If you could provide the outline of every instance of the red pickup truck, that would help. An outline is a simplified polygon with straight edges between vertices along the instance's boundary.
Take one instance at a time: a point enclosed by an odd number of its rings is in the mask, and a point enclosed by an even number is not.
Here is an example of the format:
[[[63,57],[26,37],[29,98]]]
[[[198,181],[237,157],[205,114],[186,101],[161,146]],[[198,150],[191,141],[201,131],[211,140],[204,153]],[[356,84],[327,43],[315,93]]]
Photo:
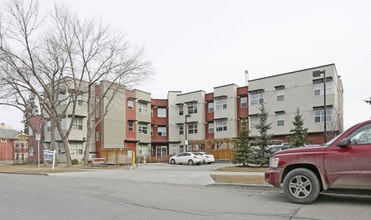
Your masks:
[[[285,195],[291,203],[307,204],[315,201],[321,191],[334,188],[349,189],[371,189],[371,119],[353,126],[322,146],[294,148],[280,151],[273,154],[270,159],[270,170],[265,173],[265,180],[270,184],[276,187],[282,187]]]

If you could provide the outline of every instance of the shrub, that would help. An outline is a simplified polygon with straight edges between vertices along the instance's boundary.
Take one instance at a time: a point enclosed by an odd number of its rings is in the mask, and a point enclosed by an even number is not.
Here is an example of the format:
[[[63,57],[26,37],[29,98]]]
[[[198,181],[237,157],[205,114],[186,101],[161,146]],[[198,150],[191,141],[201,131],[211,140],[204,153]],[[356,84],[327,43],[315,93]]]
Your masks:
[[[73,159],[72,161],[72,165],[78,165],[79,163],[80,162],[76,159]]]

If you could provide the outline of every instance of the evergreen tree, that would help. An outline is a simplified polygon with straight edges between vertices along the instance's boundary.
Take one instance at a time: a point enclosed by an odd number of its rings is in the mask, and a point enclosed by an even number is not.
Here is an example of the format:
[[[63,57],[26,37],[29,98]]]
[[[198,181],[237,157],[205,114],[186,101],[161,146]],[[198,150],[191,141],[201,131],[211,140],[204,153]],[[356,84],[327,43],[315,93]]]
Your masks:
[[[234,156],[232,160],[233,165],[234,164],[243,164],[243,166],[247,166],[247,164],[251,162],[251,159],[252,151],[249,144],[250,140],[249,131],[247,127],[247,119],[242,117],[241,122],[241,129],[239,133],[238,144],[235,150],[234,151]]]
[[[269,114],[266,110],[264,103],[261,104],[261,105],[259,117],[259,122],[257,126],[256,124],[256,129],[258,129],[259,135],[255,137],[256,148],[255,148],[254,152],[254,156],[255,164],[259,164],[260,166],[267,165],[269,164],[269,160],[270,158],[271,152],[268,146],[271,144],[271,136],[268,132],[271,128],[271,123],[268,123],[268,118]]]
[[[33,116],[38,115],[39,111],[38,107],[35,100],[36,98],[34,94],[31,94],[26,102],[25,110],[23,115],[23,119],[22,123],[24,124],[24,133],[27,134],[28,134],[29,123],[29,119]]]
[[[294,127],[294,128],[289,131],[293,133],[292,134],[289,138],[291,144],[295,147],[303,146],[303,145],[307,143],[306,137],[308,128],[305,128],[303,127],[304,123],[304,119],[302,119],[302,114],[301,116],[299,108],[297,108],[293,123]]]

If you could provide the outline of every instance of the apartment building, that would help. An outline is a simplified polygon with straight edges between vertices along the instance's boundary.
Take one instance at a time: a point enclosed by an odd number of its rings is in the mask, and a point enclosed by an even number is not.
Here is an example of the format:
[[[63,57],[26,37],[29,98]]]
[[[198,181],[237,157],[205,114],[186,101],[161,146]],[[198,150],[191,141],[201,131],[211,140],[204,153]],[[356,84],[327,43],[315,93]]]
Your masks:
[[[80,85],[77,85],[74,79],[70,77],[66,77],[57,82],[56,81],[54,86],[58,92],[57,96],[56,111],[61,120],[60,120],[62,132],[66,132],[72,122],[72,129],[68,139],[71,159],[76,159],[80,161],[84,156],[84,151],[86,143],[87,131],[88,133],[87,126],[88,106],[87,99],[88,101],[87,84],[88,83],[79,81]],[[66,160],[65,154],[66,150],[62,138],[49,114],[45,111],[42,110],[42,118],[44,130],[42,139],[44,140],[43,145],[43,149],[53,149],[52,145],[55,144],[55,149],[57,153],[57,157],[58,161],[63,162]],[[76,98],[75,108],[73,107],[72,102]],[[34,124],[35,128],[40,125]],[[75,120],[71,120],[73,116]]]
[[[158,161],[162,161],[166,160],[169,154],[169,146],[175,142],[170,142],[168,136],[169,138],[169,130],[170,130],[168,122],[168,117],[169,119],[168,112],[168,99],[151,99],[151,113],[152,117],[151,120],[151,144],[152,146],[150,150],[150,154],[145,155],[151,156]],[[138,151],[139,156],[144,153]],[[179,143],[176,140],[175,143]]]
[[[274,135],[273,138],[282,140],[287,143],[287,137],[293,127],[294,116],[298,107],[304,121],[304,127],[308,129],[309,138],[313,144],[320,144],[325,142],[324,133],[326,129],[326,142],[343,130],[343,87],[341,79],[336,70],[335,64],[320,66],[296,71],[250,80],[249,81],[249,124],[252,135],[257,135],[258,131],[254,126],[258,124],[261,105],[263,102],[269,115],[268,121],[272,128],[269,133]]]
[[[235,143],[235,138],[238,137],[238,133],[240,126],[241,118],[248,117],[247,95],[248,87],[239,87],[234,84],[230,84],[217,87],[216,86],[211,94],[201,90],[188,93],[182,93],[178,91],[172,91],[168,92],[169,115],[168,119],[169,125],[169,153],[174,154],[185,151],[196,150],[224,149],[233,148]]]
[[[343,130],[343,86],[334,64],[321,66],[255,79],[248,81],[249,85],[240,87],[235,84],[230,84],[214,87],[212,92],[208,93],[202,90],[185,93],[178,91],[169,91],[166,99],[152,99],[150,93],[136,89],[130,90],[116,84],[114,90],[111,82],[103,81],[96,85],[90,107],[95,109],[95,117],[88,123],[87,96],[81,92],[75,115],[76,120],[70,135],[69,141],[72,159],[80,159],[84,157],[83,153],[86,142],[87,132],[89,131],[88,124],[95,125],[89,151],[91,157],[100,157],[103,150],[111,150],[116,156],[126,150],[134,151],[136,156],[143,158],[149,157],[159,161],[166,161],[167,156],[186,151],[234,149],[241,125],[241,119],[248,118],[251,135],[258,135],[255,125],[259,122],[260,107],[263,102],[269,114],[269,120],[273,128],[269,131],[274,137],[287,143],[297,107],[304,120],[304,127],[308,128],[308,133],[313,143],[324,143],[324,123],[326,127],[327,139]],[[48,117],[44,113],[45,133],[45,149],[50,143],[52,126]],[[65,101],[71,92],[77,92],[70,86],[66,89],[61,89],[60,105],[62,110]],[[54,134],[57,145],[59,155],[64,155],[64,148],[59,136]],[[68,111],[62,124],[66,126],[70,120]]]

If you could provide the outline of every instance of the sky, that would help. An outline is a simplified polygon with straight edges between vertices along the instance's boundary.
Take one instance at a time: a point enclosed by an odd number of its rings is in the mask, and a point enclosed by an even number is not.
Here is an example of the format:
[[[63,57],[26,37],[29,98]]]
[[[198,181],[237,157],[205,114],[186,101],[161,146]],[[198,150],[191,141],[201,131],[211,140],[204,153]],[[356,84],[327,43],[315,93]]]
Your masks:
[[[141,85],[136,88],[151,93],[152,98],[166,99],[168,91],[181,91],[185,93],[200,90],[212,93],[214,87],[233,83],[242,86],[246,86],[245,70],[249,71],[248,78],[253,79],[334,63],[342,80],[344,88],[344,124],[346,129],[354,124],[371,118],[371,106],[363,101],[371,98],[371,1],[367,0],[245,0],[103,0],[40,0],[45,10],[54,2],[66,4],[82,18],[97,17],[116,31],[125,33],[127,40],[134,46],[144,47],[147,59],[152,61],[155,75],[145,85]],[[21,129],[22,113],[14,109],[0,107],[0,121],[17,129]]]

